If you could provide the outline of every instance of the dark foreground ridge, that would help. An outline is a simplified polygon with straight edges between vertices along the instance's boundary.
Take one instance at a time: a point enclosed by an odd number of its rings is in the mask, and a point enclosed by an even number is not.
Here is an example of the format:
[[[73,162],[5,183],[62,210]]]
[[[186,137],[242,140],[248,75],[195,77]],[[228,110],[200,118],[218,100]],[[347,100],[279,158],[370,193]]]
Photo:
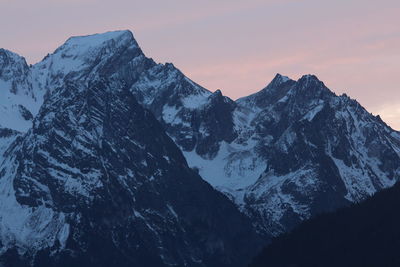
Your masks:
[[[396,184],[393,188],[383,190],[364,202],[338,211],[333,213],[319,216],[302,224],[291,233],[282,235],[274,240],[254,261],[251,267],[365,267],[385,267],[400,266],[400,255],[398,250],[400,246],[400,184]]]

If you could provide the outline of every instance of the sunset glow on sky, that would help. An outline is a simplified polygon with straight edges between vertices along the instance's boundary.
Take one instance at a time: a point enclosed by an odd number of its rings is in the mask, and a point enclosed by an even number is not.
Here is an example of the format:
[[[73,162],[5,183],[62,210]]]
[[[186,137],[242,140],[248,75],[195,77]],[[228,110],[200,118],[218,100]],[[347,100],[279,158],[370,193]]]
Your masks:
[[[400,88],[398,80],[400,76],[400,0],[338,0],[332,1],[310,0],[252,0],[240,1],[228,0],[210,1],[156,0],[139,1],[117,0],[37,0],[33,1],[11,0],[0,0],[1,7],[0,26],[0,47],[14,51],[27,58],[28,63],[35,63],[54,50],[71,35],[83,35],[120,29],[130,29],[146,55],[158,62],[171,62],[193,80],[211,91],[218,89],[234,99],[260,90],[278,73],[296,79],[305,74],[315,74],[331,89],[338,94],[345,93],[356,99],[371,112],[378,114],[395,129],[400,130]]]

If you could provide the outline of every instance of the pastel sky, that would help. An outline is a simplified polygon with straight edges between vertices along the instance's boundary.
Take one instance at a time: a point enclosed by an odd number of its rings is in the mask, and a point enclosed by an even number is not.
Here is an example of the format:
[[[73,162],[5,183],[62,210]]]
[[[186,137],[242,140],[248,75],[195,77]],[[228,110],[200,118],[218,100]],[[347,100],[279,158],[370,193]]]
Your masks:
[[[297,79],[304,74],[315,74],[337,94],[346,93],[357,100],[374,114],[378,114],[394,128],[400,130],[400,6],[400,0],[237,0],[148,0],[144,1],[124,0],[0,0],[0,47],[12,50],[26,57],[29,63],[35,63],[62,44],[71,35],[83,35],[120,29],[128,29],[132,31],[145,53],[159,62],[172,62],[193,80],[211,90],[221,89],[223,93],[235,99],[260,90],[278,73]]]

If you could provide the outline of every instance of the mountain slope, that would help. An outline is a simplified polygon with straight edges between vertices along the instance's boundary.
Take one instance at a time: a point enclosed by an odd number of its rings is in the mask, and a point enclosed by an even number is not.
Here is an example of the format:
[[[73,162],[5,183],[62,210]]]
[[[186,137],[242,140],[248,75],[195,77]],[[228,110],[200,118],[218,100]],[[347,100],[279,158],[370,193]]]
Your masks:
[[[398,248],[400,244],[400,230],[398,226],[400,222],[400,216],[398,212],[400,205],[400,185],[398,184],[391,188],[378,193],[364,202],[345,209],[340,210],[332,214],[323,215],[302,224],[291,233],[282,236],[276,239],[256,258],[251,266],[286,267],[307,267],[311,266],[320,267],[347,266],[351,267],[360,266],[400,266],[400,257],[398,253]]]
[[[32,80],[31,70],[24,59],[18,55],[10,51],[4,49],[0,49],[0,127],[9,128],[19,131],[26,131],[31,125],[34,116],[39,110],[43,93]]]
[[[44,101],[29,130],[24,134],[4,129],[4,151],[0,168],[0,214],[1,262],[6,266],[130,266],[134,265],[147,266],[244,266],[254,254],[262,243],[249,221],[229,200],[206,183],[188,166],[181,152],[151,113],[140,106],[129,89],[116,77],[120,73],[111,71],[111,63],[126,57],[140,58],[140,54],[128,41],[118,56],[111,52],[97,57],[101,63],[91,65],[90,59],[82,63],[83,69],[63,75],[58,72],[54,62],[41,71],[47,74]],[[53,54],[44,60],[53,60]],[[134,79],[134,73],[130,73],[130,78]],[[116,47],[111,40],[111,47]],[[138,71],[132,63],[133,70]]]

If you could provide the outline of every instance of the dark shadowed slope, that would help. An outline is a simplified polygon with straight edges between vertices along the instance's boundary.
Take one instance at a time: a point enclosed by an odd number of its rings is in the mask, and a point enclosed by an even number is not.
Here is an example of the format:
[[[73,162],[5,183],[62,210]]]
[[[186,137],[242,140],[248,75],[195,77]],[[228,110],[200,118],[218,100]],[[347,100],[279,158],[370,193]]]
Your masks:
[[[302,224],[291,233],[282,236],[274,240],[254,261],[251,267],[358,267],[389,267],[400,266],[400,255],[399,251],[400,245],[400,184],[396,184],[393,188],[383,190],[364,202],[338,211],[334,213],[320,216]]]

